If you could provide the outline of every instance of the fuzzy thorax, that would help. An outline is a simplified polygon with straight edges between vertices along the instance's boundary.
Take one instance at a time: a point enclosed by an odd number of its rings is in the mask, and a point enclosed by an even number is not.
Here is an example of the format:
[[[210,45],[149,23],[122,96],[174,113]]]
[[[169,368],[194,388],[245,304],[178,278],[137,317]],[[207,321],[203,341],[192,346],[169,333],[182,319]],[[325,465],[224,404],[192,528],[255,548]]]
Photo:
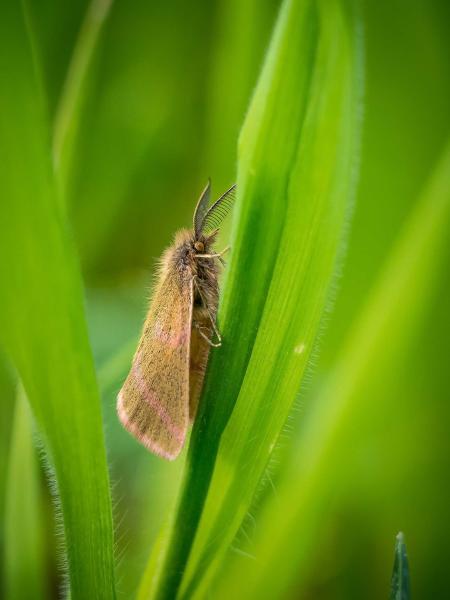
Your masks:
[[[204,279],[217,274],[216,261],[209,258],[205,258],[197,257],[198,254],[207,254],[212,252],[213,246],[217,233],[215,232],[208,236],[201,234],[196,237],[192,230],[186,229],[181,229],[176,233],[173,244],[166,249],[161,259],[160,268],[160,273],[163,277],[174,270],[182,277],[187,275],[193,277],[198,277]]]

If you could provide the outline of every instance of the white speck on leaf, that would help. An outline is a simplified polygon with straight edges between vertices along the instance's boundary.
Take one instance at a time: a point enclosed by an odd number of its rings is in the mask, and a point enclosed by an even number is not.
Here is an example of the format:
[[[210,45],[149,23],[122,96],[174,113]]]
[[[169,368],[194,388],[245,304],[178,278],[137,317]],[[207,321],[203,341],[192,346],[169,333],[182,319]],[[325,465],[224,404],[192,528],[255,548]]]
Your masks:
[[[294,348],[294,353],[298,354],[299,355],[303,353],[306,347],[304,343],[303,342],[299,344]]]

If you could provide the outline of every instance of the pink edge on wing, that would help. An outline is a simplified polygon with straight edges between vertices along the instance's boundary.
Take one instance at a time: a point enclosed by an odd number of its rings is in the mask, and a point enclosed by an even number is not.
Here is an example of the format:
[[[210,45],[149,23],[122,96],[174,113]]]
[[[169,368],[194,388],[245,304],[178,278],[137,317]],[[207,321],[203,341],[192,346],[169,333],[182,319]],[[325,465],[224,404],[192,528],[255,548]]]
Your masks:
[[[123,398],[122,391],[120,391],[117,400],[117,413],[124,427],[142,443],[148,450],[157,455],[170,461],[174,460],[180,453],[184,440],[184,435],[179,447],[175,453],[170,453],[156,442],[149,437],[141,433],[135,423],[130,420],[123,405]]]
[[[138,390],[143,398],[158,416],[176,440],[183,444],[185,437],[185,430],[177,426],[174,422],[170,414],[157,398],[155,394],[147,387],[144,377],[142,375],[140,367],[140,353],[136,358],[132,370],[132,375]]]

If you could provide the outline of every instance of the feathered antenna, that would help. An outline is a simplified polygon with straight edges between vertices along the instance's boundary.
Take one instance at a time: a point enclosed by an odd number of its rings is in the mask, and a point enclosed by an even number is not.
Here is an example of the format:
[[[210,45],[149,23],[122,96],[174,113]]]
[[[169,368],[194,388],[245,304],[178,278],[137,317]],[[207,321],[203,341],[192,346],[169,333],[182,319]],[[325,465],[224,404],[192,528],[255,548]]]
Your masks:
[[[210,207],[206,212],[203,217],[200,224],[199,232],[206,232],[218,228],[233,204],[236,194],[236,184],[234,184],[221,196]]]
[[[198,237],[202,230],[202,224],[205,217],[207,213],[210,196],[211,182],[208,178],[208,182],[199,199],[194,213],[193,222],[193,226],[196,237]]]

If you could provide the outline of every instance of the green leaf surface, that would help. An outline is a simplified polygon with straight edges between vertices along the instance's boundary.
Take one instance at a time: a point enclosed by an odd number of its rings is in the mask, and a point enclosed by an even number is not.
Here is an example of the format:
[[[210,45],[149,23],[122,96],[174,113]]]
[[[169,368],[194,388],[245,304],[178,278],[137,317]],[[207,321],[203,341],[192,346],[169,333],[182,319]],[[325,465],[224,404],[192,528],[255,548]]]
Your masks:
[[[241,524],[257,490],[272,451],[299,390],[300,384],[317,338],[340,253],[354,186],[354,164],[358,136],[360,83],[357,70],[358,55],[354,45],[354,23],[347,18],[338,2],[311,3],[294,0],[284,3],[240,139],[238,170],[238,195],[232,239],[232,256],[225,283],[219,321],[223,332],[224,345],[211,358],[199,416],[194,427],[177,514],[172,531],[167,557],[161,572],[156,597],[163,598],[202,596]]]
[[[353,449],[352,442],[368,403],[378,401],[370,393],[371,387],[389,399],[388,388],[376,387],[376,382],[393,381],[387,374],[394,372],[420,322],[420,317],[439,280],[442,258],[442,247],[447,235],[450,216],[450,146],[448,146],[423,195],[414,210],[357,322],[346,340],[336,363],[315,403],[298,443],[295,455],[285,473],[276,495],[258,518],[257,534],[252,547],[256,560],[242,562],[237,559],[220,589],[215,589],[215,598],[227,598],[239,579],[242,596],[246,598],[280,598],[294,583],[299,590],[305,581],[314,552],[318,553],[317,536],[321,523],[326,519],[331,497],[335,493],[346,457]],[[386,410],[379,399],[380,410]]]
[[[63,193],[67,191],[70,184],[72,165],[79,125],[81,111],[85,102],[91,65],[97,49],[102,28],[111,6],[113,0],[91,0],[75,46],[58,105],[55,117],[53,137],[53,159],[55,172]]]
[[[16,404],[12,436],[10,447],[5,516],[5,597],[11,600],[21,600],[28,598],[43,600],[48,597],[44,537],[43,500],[40,488],[39,471],[36,451],[33,445],[32,435],[31,416],[23,389],[19,388]]]
[[[59,210],[55,183],[51,168],[50,131],[37,78],[24,17],[19,3],[9,0],[1,5],[0,32],[0,123],[2,134],[0,141],[0,174],[2,234],[0,238],[0,277],[3,285],[0,303],[0,330],[1,342],[20,375],[56,475],[56,487],[62,511],[72,599],[90,598],[109,599],[114,597],[113,537],[108,473],[106,463],[99,398],[84,313],[81,280],[73,245],[67,226]]]
[[[406,550],[406,546],[403,533],[399,532],[396,538],[394,564],[391,583],[391,589],[390,600],[410,600],[411,597],[408,559]]]
[[[8,483],[7,476],[9,469],[8,465],[10,441],[13,424],[16,390],[16,386],[3,354],[0,354],[0,455],[0,514],[4,514],[4,509]],[[0,518],[0,540],[4,540],[4,520]],[[4,549],[3,544],[0,547],[0,562],[4,563]]]
[[[133,355],[136,349],[139,339],[133,337],[130,341],[123,345],[116,353],[103,363],[98,372],[98,380],[100,389],[102,394],[110,389],[115,385],[117,388],[127,375]]]
[[[256,83],[279,7],[281,0],[218,0],[214,23],[213,61],[210,70],[210,89],[208,94],[207,133],[205,148],[202,154],[204,173],[210,173],[215,190],[227,189],[235,172],[237,156],[236,140],[243,122],[251,93]]]

